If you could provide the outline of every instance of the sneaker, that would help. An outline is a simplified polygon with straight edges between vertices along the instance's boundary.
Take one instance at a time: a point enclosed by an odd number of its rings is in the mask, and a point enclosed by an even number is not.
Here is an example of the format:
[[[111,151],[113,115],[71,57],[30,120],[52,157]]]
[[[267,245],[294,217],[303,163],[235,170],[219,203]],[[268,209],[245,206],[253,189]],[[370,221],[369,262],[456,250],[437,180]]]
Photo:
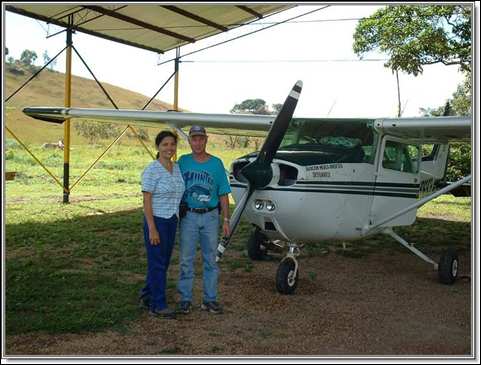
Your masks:
[[[138,305],[140,309],[146,309],[146,310],[150,309],[150,296],[142,296],[139,298],[139,302]]]
[[[150,315],[161,318],[170,319],[175,319],[176,317],[176,312],[168,308],[163,308],[165,309],[159,310],[160,309],[150,310]]]
[[[192,305],[190,301],[182,301],[179,303],[178,312],[183,314],[187,314],[191,313],[192,309]]]
[[[222,307],[215,301],[211,301],[213,302],[203,302],[201,306],[201,309],[210,313],[217,314],[221,314],[223,311]]]

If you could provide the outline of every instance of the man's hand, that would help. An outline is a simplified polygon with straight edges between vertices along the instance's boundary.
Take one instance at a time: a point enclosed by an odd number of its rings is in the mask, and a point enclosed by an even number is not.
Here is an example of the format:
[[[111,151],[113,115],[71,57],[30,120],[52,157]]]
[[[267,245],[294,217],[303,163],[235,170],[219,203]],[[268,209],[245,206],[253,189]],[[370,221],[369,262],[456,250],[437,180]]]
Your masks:
[[[224,237],[228,237],[230,234],[230,228],[229,219],[224,219],[223,224],[223,235]]]

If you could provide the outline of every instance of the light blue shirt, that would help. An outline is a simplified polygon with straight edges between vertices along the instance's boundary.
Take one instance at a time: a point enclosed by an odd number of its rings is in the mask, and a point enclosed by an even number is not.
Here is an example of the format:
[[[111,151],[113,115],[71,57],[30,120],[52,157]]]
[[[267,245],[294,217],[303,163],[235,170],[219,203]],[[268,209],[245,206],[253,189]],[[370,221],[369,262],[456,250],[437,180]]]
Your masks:
[[[225,195],[231,192],[230,186],[227,177],[222,160],[214,156],[210,156],[208,160],[204,162],[197,162],[190,153],[179,158],[178,162],[185,184],[185,191],[183,199],[187,204],[189,208],[212,208],[217,206],[219,202],[219,196]]]
[[[142,174],[141,180],[142,182],[142,192],[148,192],[152,193],[152,207],[154,216],[164,218],[171,218],[174,214],[178,215],[179,211],[179,205],[185,189],[184,181],[183,181],[180,169],[178,164],[174,162],[172,174],[167,171],[158,160],[153,160],[145,169]]]

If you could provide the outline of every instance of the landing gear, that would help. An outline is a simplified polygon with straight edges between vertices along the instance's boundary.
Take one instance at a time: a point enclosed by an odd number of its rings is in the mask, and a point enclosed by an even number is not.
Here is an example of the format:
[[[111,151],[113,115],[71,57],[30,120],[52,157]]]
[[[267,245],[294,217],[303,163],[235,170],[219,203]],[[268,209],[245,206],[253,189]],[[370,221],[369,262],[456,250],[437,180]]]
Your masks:
[[[298,245],[294,243],[287,243],[288,252],[279,264],[276,275],[276,287],[278,292],[282,294],[293,294],[297,286],[299,274],[299,266],[296,258],[300,253],[300,249]],[[247,250],[249,258],[253,260],[265,260],[271,258],[267,253],[269,248],[275,251],[279,251],[285,249],[284,243],[279,240],[270,241],[260,230],[257,226],[248,238],[247,245]]]
[[[409,243],[396,234],[390,227],[382,232],[389,235],[411,251],[426,262],[431,263],[438,272],[438,278],[441,283],[449,285],[453,284],[456,280],[458,275],[459,267],[459,261],[458,256],[455,249],[450,248],[444,252],[441,256],[439,263],[437,263],[416,248],[415,248],[413,243]]]
[[[295,244],[289,244],[289,250],[286,256],[279,265],[276,276],[276,288],[279,293],[289,295],[294,293],[298,283],[299,274],[298,263],[295,257],[300,254],[299,247]]]
[[[267,239],[260,231],[257,227],[251,234],[247,242],[247,251],[248,255],[251,260],[261,260],[265,258],[267,254],[267,247],[265,246]]]
[[[454,283],[457,278],[458,274],[458,270],[459,262],[457,252],[453,249],[449,249],[442,253],[438,266],[438,277],[440,282],[444,284],[450,285]]]

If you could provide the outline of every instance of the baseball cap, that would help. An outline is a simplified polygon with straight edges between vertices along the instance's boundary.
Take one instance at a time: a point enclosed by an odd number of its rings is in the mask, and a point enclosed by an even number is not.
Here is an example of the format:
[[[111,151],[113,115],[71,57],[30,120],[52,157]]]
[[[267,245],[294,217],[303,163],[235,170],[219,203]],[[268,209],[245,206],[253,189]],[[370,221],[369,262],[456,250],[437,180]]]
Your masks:
[[[194,125],[190,128],[189,132],[189,136],[194,136],[198,135],[207,136],[206,131],[204,127],[198,125]]]

